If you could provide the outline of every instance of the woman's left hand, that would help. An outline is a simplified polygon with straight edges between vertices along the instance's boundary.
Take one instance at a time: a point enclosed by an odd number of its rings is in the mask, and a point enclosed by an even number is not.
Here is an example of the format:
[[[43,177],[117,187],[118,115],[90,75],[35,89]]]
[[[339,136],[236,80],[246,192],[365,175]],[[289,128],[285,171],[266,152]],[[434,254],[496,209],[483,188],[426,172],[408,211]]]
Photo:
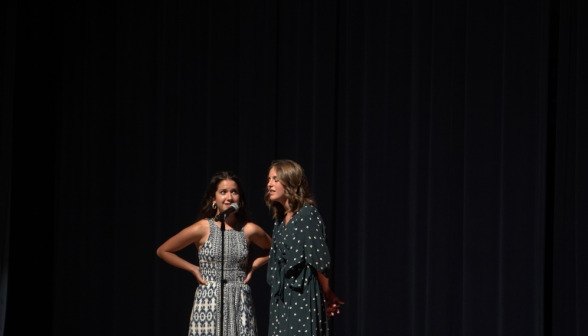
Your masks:
[[[246,283],[247,285],[250,280],[254,271],[254,268],[252,267],[250,267],[246,277],[244,281],[245,285]]]
[[[330,291],[327,293],[325,293],[327,309],[327,312],[328,318],[335,315],[335,311],[338,315],[340,313],[339,309],[340,305],[344,304],[344,302],[340,300],[334,292]]]

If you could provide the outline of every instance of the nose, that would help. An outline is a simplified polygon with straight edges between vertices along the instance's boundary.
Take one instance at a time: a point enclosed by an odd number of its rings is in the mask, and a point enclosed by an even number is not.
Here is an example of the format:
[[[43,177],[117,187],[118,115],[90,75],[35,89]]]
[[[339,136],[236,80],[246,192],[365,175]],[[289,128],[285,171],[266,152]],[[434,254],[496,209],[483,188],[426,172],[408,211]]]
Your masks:
[[[270,179],[267,184],[267,187],[270,188],[273,184],[271,179]]]

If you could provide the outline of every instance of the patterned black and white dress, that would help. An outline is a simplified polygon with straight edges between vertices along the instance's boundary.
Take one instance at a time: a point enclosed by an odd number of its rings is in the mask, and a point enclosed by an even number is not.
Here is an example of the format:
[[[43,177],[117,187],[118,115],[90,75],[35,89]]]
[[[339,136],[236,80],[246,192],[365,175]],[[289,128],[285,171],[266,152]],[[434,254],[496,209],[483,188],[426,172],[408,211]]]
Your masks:
[[[269,336],[323,336],[328,335],[326,300],[318,279],[317,270],[328,278],[330,270],[330,256],[326,241],[325,225],[317,209],[311,205],[305,204],[291,219],[286,226],[284,222],[276,219],[274,229],[268,267],[267,280],[272,287],[272,295],[270,307]]]
[[[227,281],[224,287],[224,335],[235,336],[257,336],[257,329],[253,302],[249,285],[242,282],[246,279],[249,251],[246,238],[242,226],[237,230],[225,230],[225,265],[224,276]],[[221,229],[209,218],[210,233],[207,240],[198,252],[201,272],[203,278],[209,285],[200,285],[196,290],[190,324],[189,336],[213,336],[220,335],[220,295],[221,289],[220,285],[221,273]]]

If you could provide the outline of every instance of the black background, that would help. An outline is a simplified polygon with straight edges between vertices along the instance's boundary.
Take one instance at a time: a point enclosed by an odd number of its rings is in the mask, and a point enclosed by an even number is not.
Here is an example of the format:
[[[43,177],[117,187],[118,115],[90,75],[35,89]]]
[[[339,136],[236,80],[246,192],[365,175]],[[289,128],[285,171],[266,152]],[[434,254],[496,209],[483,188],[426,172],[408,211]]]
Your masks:
[[[243,181],[255,220],[271,235],[272,221],[262,199],[268,166],[273,159],[290,158],[303,165],[325,221],[334,268],[331,286],[346,304],[331,324],[332,335],[588,335],[588,26],[588,2],[580,0],[510,1],[423,0],[407,1],[145,1],[134,3],[107,1],[8,1],[0,3],[2,50],[1,188],[2,243],[1,315],[5,335],[185,335],[196,282],[187,272],[168,266],[154,254],[162,242],[196,220],[202,195],[212,173],[222,169],[234,170]],[[260,334],[267,334],[269,292],[262,267],[252,281]],[[194,258],[193,246],[179,253],[187,259]]]

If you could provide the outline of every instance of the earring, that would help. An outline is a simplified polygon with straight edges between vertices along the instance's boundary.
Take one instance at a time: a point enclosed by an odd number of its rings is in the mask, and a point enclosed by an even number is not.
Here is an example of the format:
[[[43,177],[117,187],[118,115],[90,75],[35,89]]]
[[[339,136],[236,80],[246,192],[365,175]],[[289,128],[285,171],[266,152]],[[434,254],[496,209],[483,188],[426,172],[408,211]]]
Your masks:
[[[213,203],[212,206],[213,209],[216,209],[217,208],[216,203]]]

